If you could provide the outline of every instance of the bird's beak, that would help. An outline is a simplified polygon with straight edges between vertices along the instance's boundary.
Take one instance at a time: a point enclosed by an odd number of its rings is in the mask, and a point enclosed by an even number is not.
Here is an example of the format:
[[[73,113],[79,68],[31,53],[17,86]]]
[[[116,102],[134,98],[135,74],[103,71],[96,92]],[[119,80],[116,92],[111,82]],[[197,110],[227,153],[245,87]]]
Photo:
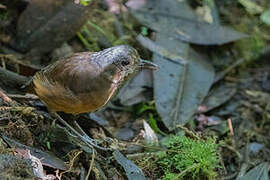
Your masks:
[[[155,64],[147,60],[140,59],[139,66],[140,68],[147,69],[157,70],[158,69],[158,65]]]

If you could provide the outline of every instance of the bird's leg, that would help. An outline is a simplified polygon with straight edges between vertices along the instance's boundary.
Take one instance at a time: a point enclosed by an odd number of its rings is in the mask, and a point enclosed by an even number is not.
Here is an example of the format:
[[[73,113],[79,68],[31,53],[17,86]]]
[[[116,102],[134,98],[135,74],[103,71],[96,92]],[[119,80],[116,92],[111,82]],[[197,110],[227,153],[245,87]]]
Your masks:
[[[87,139],[92,142],[97,141],[93,139],[88,136],[87,134],[81,127],[76,120],[74,121],[72,121],[72,126],[73,126],[76,131],[77,129],[77,133],[78,131],[82,136],[83,138]]]
[[[68,123],[63,119],[55,112],[51,113],[65,126],[73,133],[77,136],[87,145],[91,148],[95,147],[95,148],[103,150],[111,150],[110,148],[106,148],[99,146],[93,142],[95,141],[87,135],[78,124],[77,122],[74,122],[74,124],[79,131],[81,131],[82,134],[81,134],[76,130]]]

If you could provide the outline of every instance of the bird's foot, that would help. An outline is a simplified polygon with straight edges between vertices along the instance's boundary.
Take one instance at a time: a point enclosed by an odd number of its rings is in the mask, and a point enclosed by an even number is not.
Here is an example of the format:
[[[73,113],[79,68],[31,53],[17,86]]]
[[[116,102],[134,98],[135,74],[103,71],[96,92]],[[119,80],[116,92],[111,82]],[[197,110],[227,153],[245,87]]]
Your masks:
[[[73,125],[76,127],[74,128],[68,123],[60,116],[56,113],[53,113],[54,116],[63,124],[64,124],[65,127],[69,129],[68,130],[75,134],[79,139],[80,137],[80,140],[84,142],[84,144],[88,146],[88,147],[92,149],[94,148],[106,151],[111,150],[112,150],[111,148],[107,148],[99,146],[97,143],[97,141],[89,137],[82,129],[77,122],[73,122],[75,123]],[[77,128],[80,132],[80,133],[76,130]]]

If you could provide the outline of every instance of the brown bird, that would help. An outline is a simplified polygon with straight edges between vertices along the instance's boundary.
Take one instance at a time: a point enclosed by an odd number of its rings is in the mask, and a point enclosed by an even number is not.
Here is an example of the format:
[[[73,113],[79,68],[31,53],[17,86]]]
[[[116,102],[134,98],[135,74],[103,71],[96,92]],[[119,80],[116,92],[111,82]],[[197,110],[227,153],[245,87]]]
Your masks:
[[[83,141],[90,146],[94,146],[103,149],[105,149],[96,145],[91,138],[87,136],[85,132],[81,129],[77,123],[72,127],[58,115],[55,113],[60,111],[66,113],[77,115],[81,113],[96,111],[107,103],[125,80],[129,78],[134,73],[142,68],[156,69],[157,65],[145,60],[140,59],[138,52],[132,47],[125,45],[120,45],[97,52],[83,52],[77,53],[67,58],[61,59],[46,67],[42,70],[36,73],[32,80],[32,84],[35,92],[38,96],[47,106],[50,111],[52,111],[57,118]]]

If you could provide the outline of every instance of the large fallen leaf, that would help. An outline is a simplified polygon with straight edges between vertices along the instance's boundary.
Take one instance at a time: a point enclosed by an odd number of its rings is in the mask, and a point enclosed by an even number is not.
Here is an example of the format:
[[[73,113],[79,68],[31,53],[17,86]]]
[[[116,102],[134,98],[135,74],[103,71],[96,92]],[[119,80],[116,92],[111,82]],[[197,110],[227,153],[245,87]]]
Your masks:
[[[57,169],[66,170],[67,168],[66,164],[60,159],[54,155],[50,154],[39,149],[27,146],[20,143],[8,137],[1,134],[1,138],[3,138],[6,143],[13,148],[22,149],[26,149],[30,151],[32,155],[40,159],[41,159],[42,164],[43,164],[50,167]]]
[[[116,149],[113,153],[113,155],[116,160],[124,169],[129,180],[146,180],[146,179],[141,169],[137,166],[131,161],[127,159],[127,158],[123,156],[121,152],[117,150]]]
[[[252,169],[247,173],[243,176],[237,179],[238,180],[269,180],[268,172],[269,164],[267,163],[262,163],[260,164],[254,168]]]
[[[196,44],[203,45],[219,45],[237,40],[243,38],[248,37],[244,33],[238,32],[230,28],[217,24],[211,24],[199,21],[191,16],[187,16],[187,11],[182,11],[183,7],[174,11],[181,12],[175,16],[175,12],[168,9],[179,7],[174,3],[183,4],[183,2],[177,2],[171,3],[171,1],[157,2],[155,4],[160,4],[169,7],[166,12],[162,10],[164,9],[159,9],[159,5],[153,5],[152,1],[147,1],[148,3],[143,7],[138,10],[134,11],[133,15],[142,23],[154,30],[161,33],[166,34],[166,36],[171,36],[179,40]],[[194,11],[190,9],[191,12]]]
[[[203,103],[203,105],[207,107],[207,110],[205,112],[211,111],[212,110],[216,108],[229,101],[236,93],[236,89],[232,87],[225,85],[221,85],[212,90],[209,94],[205,99]]]
[[[156,43],[152,42],[152,41],[141,36],[137,38],[143,45],[154,52],[153,60],[160,67],[158,71],[154,72],[154,96],[157,109],[166,127],[172,130],[179,124],[183,125],[188,122],[188,121],[196,111],[198,106],[207,94],[211,85],[212,85],[214,78],[214,71],[212,66],[206,61],[204,57],[200,55],[193,50],[189,48],[188,44],[182,43],[171,38],[168,38],[158,34]],[[161,44],[167,47],[166,49],[157,44]]]
[[[158,71],[154,72],[154,97],[157,110],[166,126],[170,130],[175,129],[178,124],[183,125],[189,121],[196,111],[198,106],[207,94],[214,79],[214,70],[210,63],[207,62],[205,57],[200,55],[190,48],[189,44],[177,40],[173,34],[165,33],[157,33],[156,43],[139,35],[138,40],[147,48],[154,52],[153,61],[160,67]],[[151,5],[157,4],[157,6],[152,6],[153,9],[161,14],[168,13],[175,17],[180,17],[183,12],[183,16],[195,18],[194,13],[185,1],[171,1],[173,0],[163,1],[161,0],[153,4],[150,0],[146,7],[151,9]],[[160,27],[164,28],[164,31],[168,31],[179,25],[176,24],[177,18],[174,18],[174,24],[162,23],[163,16],[147,16],[152,18],[144,21],[145,22],[152,25],[156,24]],[[174,11],[170,11],[168,7],[174,8]]]
[[[159,14],[167,15],[171,17],[177,18],[181,17],[186,19],[190,18],[190,20],[192,20],[196,19],[196,14],[190,6],[188,1],[186,0],[178,0],[180,1],[174,0],[165,0],[167,1],[161,0],[147,0],[145,4],[139,8],[137,9],[135,9],[131,7],[130,8],[134,10],[139,10],[135,12],[138,13],[143,12],[147,12],[151,13],[152,16],[154,12],[155,12]],[[159,21],[159,17],[156,18],[155,21]],[[137,15],[135,14],[134,14],[135,16]]]
[[[122,104],[126,105],[130,105],[141,102],[145,100],[146,100],[145,91],[145,87],[152,87],[152,78],[150,74],[149,76],[149,71],[145,71],[140,73],[135,78],[127,83],[121,90],[118,96]],[[161,0],[146,0],[147,3],[143,5],[144,10],[145,9],[150,9],[154,7],[160,11],[162,12],[166,12],[169,10],[174,13],[180,12],[184,14],[184,16],[189,17],[191,17],[195,18],[195,15],[188,5],[183,1],[179,3],[178,1],[172,0],[165,0],[167,1]],[[128,2],[127,6],[134,9]],[[134,12],[135,17],[137,13],[138,12]]]
[[[183,55],[187,63],[183,65],[175,63],[166,59],[166,57],[163,57],[155,53],[153,58],[154,62],[160,66],[160,70],[154,73],[154,95],[157,109],[162,118],[163,121],[167,127],[171,130],[175,128],[179,124],[183,125],[188,122],[196,111],[198,106],[202,101],[207,94],[213,82],[214,78],[214,70],[204,57],[200,55],[190,48],[187,49],[188,55]],[[157,43],[175,52],[174,48],[179,48],[178,52],[181,52],[181,50],[186,49],[188,45],[187,45],[175,40],[170,40],[166,37],[157,35]]]
[[[31,0],[27,8],[24,10],[19,19],[17,27],[17,40],[13,44],[14,47],[21,51],[31,51],[31,55],[41,55],[49,52],[55,48],[60,46],[64,42],[68,40],[73,37],[80,28],[87,20],[91,11],[91,7],[85,7],[80,5],[76,5],[73,1],[62,0],[58,1],[50,0],[45,1],[41,0]]]

